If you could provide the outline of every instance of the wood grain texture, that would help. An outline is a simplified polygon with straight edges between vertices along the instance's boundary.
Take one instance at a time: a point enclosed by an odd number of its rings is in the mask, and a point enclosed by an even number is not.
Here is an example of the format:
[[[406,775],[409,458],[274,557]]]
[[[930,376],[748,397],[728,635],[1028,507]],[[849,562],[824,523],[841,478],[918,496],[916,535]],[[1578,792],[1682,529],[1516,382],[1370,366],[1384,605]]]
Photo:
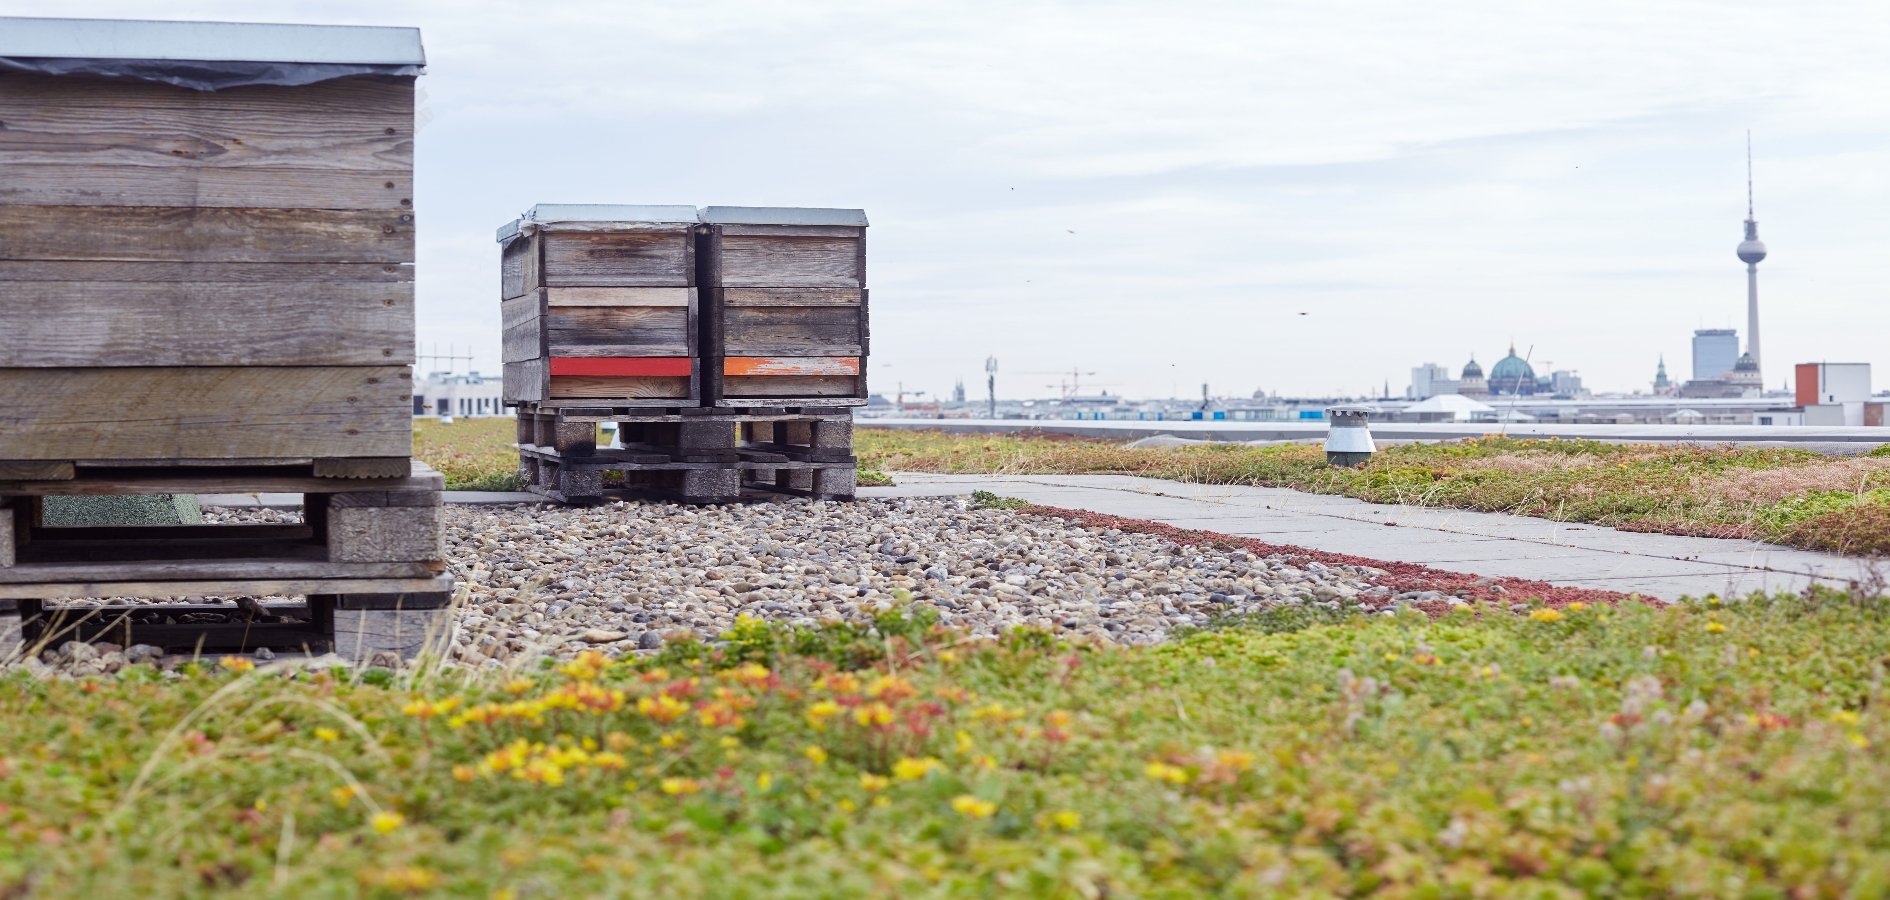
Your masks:
[[[372,211],[75,206],[0,206],[0,259],[89,260],[218,263],[412,263],[414,255],[414,222],[411,213]]]
[[[511,363],[547,357],[546,335],[544,328],[544,292],[542,289],[502,302],[502,362]]]
[[[69,481],[75,477],[76,471],[74,464],[69,461],[16,461],[6,460],[0,462],[0,481],[25,480]]]
[[[12,460],[149,457],[154,458],[411,456],[411,373],[407,366],[379,367],[0,368],[0,459]]]
[[[0,162],[0,204],[269,207],[396,210],[412,207],[413,79],[340,79],[297,88],[255,87],[203,93],[165,85],[10,75],[0,85]]]
[[[213,263],[133,261],[0,260],[0,282],[111,282],[251,284],[358,282],[395,284],[414,281],[414,266],[408,264],[316,263]]]
[[[754,236],[728,235],[725,231],[720,241],[720,287],[860,287],[857,240],[831,237]]]
[[[0,364],[16,367],[311,365],[379,366],[412,363],[414,334],[413,283],[343,283],[125,282],[0,282]]]
[[[858,306],[862,303],[863,291],[858,288],[725,288],[722,293],[722,301],[725,306],[732,307],[750,306],[759,307],[850,306]]]
[[[543,287],[541,246],[538,233],[521,236],[501,246],[501,299],[512,299]]]
[[[543,242],[544,285],[550,287],[689,287],[694,285],[693,238],[688,229],[670,232],[545,233],[540,238]]]
[[[688,398],[690,378],[666,376],[551,376],[550,381],[550,397],[554,399],[608,398]]]
[[[545,357],[535,359],[504,363],[502,371],[502,399],[508,403],[530,402],[548,399],[548,363]]]
[[[726,397],[852,397],[857,391],[857,378],[850,376],[820,376],[776,375],[744,376],[724,375],[723,388]]]
[[[400,562],[439,560],[444,558],[444,523],[442,506],[408,506],[404,507],[342,507],[330,509],[327,540],[329,560],[339,562]]]
[[[548,351],[551,356],[689,356],[691,345],[686,307],[570,307],[548,306],[545,317]]]
[[[443,476],[436,472],[416,469],[409,477],[349,480],[345,481],[294,474],[258,474],[253,470],[230,467],[230,471],[220,473],[216,470],[173,470],[162,474],[117,472],[101,475],[94,470],[82,469],[83,477],[70,480],[42,481],[29,480],[0,482],[7,494],[38,496],[56,496],[137,493],[325,493],[340,490],[441,491],[444,484]],[[113,467],[136,464],[138,460],[114,460]]]
[[[548,289],[547,304],[553,306],[592,306],[689,307],[696,302],[696,288],[650,287],[564,287]]]
[[[728,356],[861,356],[860,315],[858,307],[834,306],[830,307],[733,307],[722,310],[723,353]]]

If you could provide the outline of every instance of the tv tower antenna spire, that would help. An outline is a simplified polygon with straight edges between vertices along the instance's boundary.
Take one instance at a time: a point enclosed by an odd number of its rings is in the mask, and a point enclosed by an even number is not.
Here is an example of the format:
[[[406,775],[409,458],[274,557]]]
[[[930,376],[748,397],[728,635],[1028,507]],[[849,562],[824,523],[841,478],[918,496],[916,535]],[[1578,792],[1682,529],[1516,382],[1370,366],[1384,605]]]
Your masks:
[[[1747,352],[1757,370],[1762,364],[1759,322],[1756,265],[1767,257],[1767,247],[1759,240],[1756,219],[1753,211],[1752,188],[1751,136],[1748,129],[1748,217],[1744,224],[1744,239],[1737,247],[1737,257],[1747,265],[1748,283],[1748,319]]]

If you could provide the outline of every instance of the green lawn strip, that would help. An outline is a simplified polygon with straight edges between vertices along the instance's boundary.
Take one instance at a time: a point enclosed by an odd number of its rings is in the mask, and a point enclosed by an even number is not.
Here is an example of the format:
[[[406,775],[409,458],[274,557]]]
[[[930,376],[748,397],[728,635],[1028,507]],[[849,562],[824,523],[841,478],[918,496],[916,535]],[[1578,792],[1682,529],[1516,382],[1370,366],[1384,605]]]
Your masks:
[[[715,647],[685,643],[634,665],[574,663],[522,677],[403,673],[383,687],[326,673],[294,677],[207,667],[175,681],[149,671],[92,683],[0,679],[0,897],[772,897],[1617,896],[1883,896],[1890,888],[1890,730],[1881,713],[1890,613],[1884,602],[1822,592],[1721,606],[1564,608],[1519,616],[1496,612],[1239,623],[1146,650],[1071,646],[1034,631],[979,645],[899,613],[870,628],[798,630],[745,622]]]
[[[1890,553],[1890,465],[1830,458],[1809,451],[1734,447],[1623,445],[1584,440],[1540,440],[1499,437],[1383,447],[1368,464],[1355,468],[1330,467],[1317,446],[1289,445],[1256,448],[1234,445],[1131,449],[1116,442],[1043,435],[976,435],[861,428],[854,433],[862,463],[884,471],[1013,474],[1127,474],[1197,483],[1258,485],[1344,495],[1374,502],[1472,509],[1639,530],[1721,537],[1749,537],[1797,546],[1873,554]],[[1818,489],[1818,484],[1842,484],[1843,490]],[[1849,473],[1861,464],[1865,473],[1855,480]]]

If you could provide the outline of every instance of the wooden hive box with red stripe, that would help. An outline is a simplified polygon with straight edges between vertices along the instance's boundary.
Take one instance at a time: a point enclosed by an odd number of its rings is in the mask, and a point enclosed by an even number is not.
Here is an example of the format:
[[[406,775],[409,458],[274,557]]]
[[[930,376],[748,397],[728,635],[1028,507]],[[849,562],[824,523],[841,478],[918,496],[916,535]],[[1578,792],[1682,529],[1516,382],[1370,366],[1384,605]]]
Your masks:
[[[720,407],[846,407],[866,404],[865,360],[868,350],[868,296],[865,284],[865,215],[861,209],[709,207],[702,210],[697,252],[698,282],[704,293],[702,324],[705,405]]]
[[[700,405],[695,244],[697,213],[693,206],[540,205],[500,230],[505,402],[551,407],[692,407]]]

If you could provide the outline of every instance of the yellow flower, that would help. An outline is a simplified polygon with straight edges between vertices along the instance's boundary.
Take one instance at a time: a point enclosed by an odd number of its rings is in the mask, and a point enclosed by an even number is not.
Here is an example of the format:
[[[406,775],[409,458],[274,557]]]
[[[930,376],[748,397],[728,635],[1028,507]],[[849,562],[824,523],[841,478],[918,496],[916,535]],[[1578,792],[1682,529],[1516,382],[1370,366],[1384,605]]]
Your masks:
[[[1251,753],[1235,751],[1222,751],[1217,754],[1217,761],[1220,766],[1236,771],[1247,771],[1252,767],[1256,759],[1255,755]]]
[[[532,689],[535,683],[530,680],[521,678],[510,681],[504,689],[509,693],[516,695],[522,694]]]
[[[891,785],[889,778],[868,773],[863,773],[858,777],[863,788],[872,792],[880,791]]]
[[[956,651],[950,650],[942,650],[937,652],[937,657],[942,663],[951,664],[958,662],[958,655]]]
[[[1580,602],[1574,602],[1576,603],[1571,603],[1566,607],[1569,611],[1576,612],[1580,612],[1587,609],[1587,604]]]
[[[1871,743],[1867,737],[1859,733],[1851,733],[1847,738],[1848,741],[1858,748],[1868,748]]]
[[[1154,761],[1147,764],[1145,772],[1148,777],[1176,784],[1186,784],[1191,780],[1191,776],[1186,769],[1159,761]]]
[[[820,701],[810,705],[806,712],[809,725],[816,730],[824,730],[826,720],[841,713],[841,707],[833,701]]]
[[[1052,822],[1062,829],[1068,831],[1077,829],[1081,823],[1081,817],[1079,813],[1072,811],[1064,810],[1052,814],[1050,818]]]
[[[725,736],[719,740],[719,746],[725,749],[735,749],[741,746],[740,740],[732,736]]]
[[[877,796],[872,800],[872,805],[877,808],[884,808],[890,806],[891,802],[890,798],[883,796]]]
[[[975,746],[973,739],[966,731],[960,730],[955,733],[955,749],[958,754],[968,754]]]
[[[1858,714],[1850,710],[1837,710],[1831,714],[1831,721],[1843,724],[1854,724],[1858,722],[1859,718]]]
[[[684,743],[686,739],[683,735],[674,733],[666,733],[658,740],[662,747],[666,748],[673,748]]]
[[[395,893],[417,893],[429,890],[439,885],[441,877],[437,871],[417,866],[399,866],[383,870],[364,869],[359,871],[356,877],[362,884],[382,888]]]
[[[667,723],[679,718],[688,711],[687,705],[666,694],[660,694],[654,697],[645,697],[638,700],[637,709],[641,713],[660,723]]]
[[[661,780],[660,787],[665,794],[674,795],[687,795],[701,791],[701,786],[697,781],[687,778],[666,778]]]
[[[822,748],[818,746],[809,746],[803,751],[803,755],[816,765],[824,765],[828,758],[827,752]]]
[[[254,661],[247,657],[235,656],[225,656],[219,662],[219,666],[234,672],[242,673],[251,671],[256,668]]]
[[[319,727],[313,730],[315,737],[323,741],[330,742],[338,740],[340,736],[339,730],[323,727]]]
[[[359,788],[351,785],[334,788],[331,792],[332,800],[339,806],[347,806],[359,792]]]
[[[888,705],[882,702],[876,702],[861,707],[855,711],[854,716],[856,723],[864,727],[890,725],[894,719],[894,712]]]
[[[404,818],[399,812],[385,811],[375,814],[370,820],[373,830],[379,834],[386,835],[404,825]]]
[[[1727,631],[1726,626],[1722,623],[1715,621],[1708,623],[1705,630],[1709,633],[1717,634]]]
[[[764,771],[757,776],[756,785],[758,789],[765,792],[771,789],[773,782],[772,774]]]
[[[1548,608],[1544,608],[1533,611],[1530,615],[1530,618],[1538,621],[1547,622],[1554,622],[1563,619],[1564,615],[1558,610]]]
[[[836,804],[837,808],[844,812],[852,812],[857,809],[857,805],[849,799],[841,799]]]
[[[923,759],[907,758],[902,758],[895,763],[893,768],[894,776],[898,781],[910,781],[922,779],[932,771],[944,768],[943,763],[935,758],[928,757]]]
[[[473,766],[465,765],[455,765],[452,770],[453,777],[458,781],[462,783],[471,782],[477,775],[477,771]]]
[[[1387,653],[1383,655],[1386,662],[1396,662],[1399,658],[1398,654],[1394,653]]]
[[[968,794],[955,797],[950,803],[953,810],[969,818],[988,818],[996,812],[997,808],[996,804]]]

